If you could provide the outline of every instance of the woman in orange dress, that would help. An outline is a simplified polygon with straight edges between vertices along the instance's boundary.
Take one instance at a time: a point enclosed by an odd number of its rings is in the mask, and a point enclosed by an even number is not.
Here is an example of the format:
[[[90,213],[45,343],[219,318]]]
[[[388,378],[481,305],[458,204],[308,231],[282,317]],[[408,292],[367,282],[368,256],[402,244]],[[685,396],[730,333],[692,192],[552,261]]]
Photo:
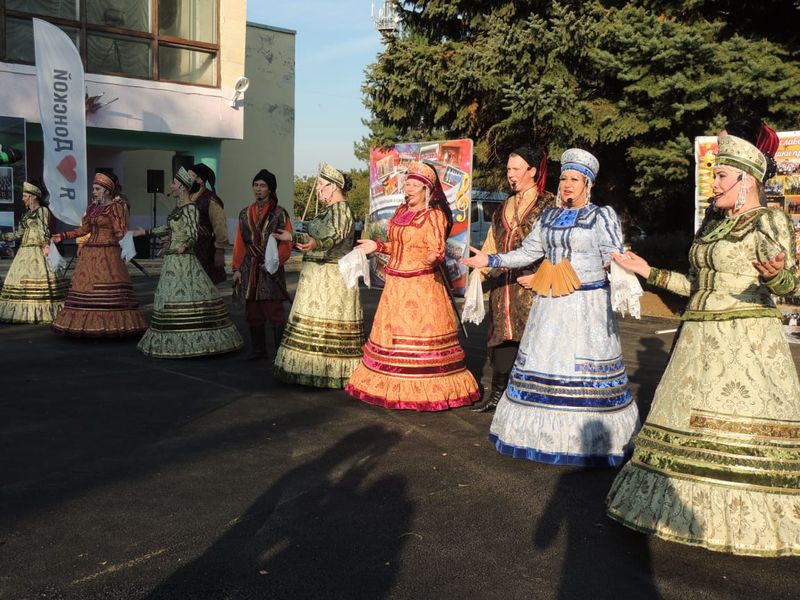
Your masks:
[[[377,251],[390,256],[385,271],[385,285],[361,363],[354,372],[345,388],[349,394],[365,402],[393,409],[411,409],[421,411],[437,411],[471,404],[480,397],[475,377],[465,368],[465,355],[458,339],[458,320],[449,298],[441,267],[445,256],[445,245],[452,223],[452,215],[434,169],[426,164],[416,161],[409,166],[404,185],[406,200],[397,210],[389,223],[387,243],[361,239],[358,246],[367,254]]]
[[[92,191],[92,202],[87,209],[80,227],[53,236],[53,241],[58,243],[65,239],[72,239],[89,234],[89,238],[83,246],[72,280],[71,286],[64,306],[52,326],[55,332],[63,335],[81,337],[122,337],[140,335],[147,329],[147,324],[138,309],[138,304],[126,266],[122,259],[119,241],[127,231],[127,206],[116,194],[117,188],[115,183],[110,177],[98,172],[94,179]]]

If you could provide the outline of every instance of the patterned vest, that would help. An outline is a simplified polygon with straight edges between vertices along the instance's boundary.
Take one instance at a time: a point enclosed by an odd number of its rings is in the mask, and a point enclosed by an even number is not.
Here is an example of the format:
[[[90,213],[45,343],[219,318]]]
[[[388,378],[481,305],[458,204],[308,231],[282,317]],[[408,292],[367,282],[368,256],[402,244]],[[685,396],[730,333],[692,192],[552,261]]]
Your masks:
[[[505,341],[520,341],[524,330],[533,300],[533,293],[516,282],[517,277],[534,273],[538,267],[538,263],[521,269],[504,269],[495,277],[488,277],[484,286],[490,291],[489,307],[491,319],[488,340],[488,347],[498,346]],[[491,225],[497,253],[504,253],[517,249],[533,227],[544,209],[555,207],[555,197],[550,192],[546,192],[532,203],[524,213],[518,214],[519,222],[515,223],[513,205],[515,198],[511,195],[494,214]]]

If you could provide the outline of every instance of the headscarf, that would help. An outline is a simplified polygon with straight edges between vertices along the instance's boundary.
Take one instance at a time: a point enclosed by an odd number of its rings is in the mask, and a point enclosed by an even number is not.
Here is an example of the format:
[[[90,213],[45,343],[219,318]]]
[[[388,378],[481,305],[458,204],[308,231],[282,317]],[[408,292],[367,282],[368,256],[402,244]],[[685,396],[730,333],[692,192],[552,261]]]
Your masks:
[[[542,194],[545,190],[547,175],[547,167],[548,155],[546,149],[543,147],[534,148],[529,146],[520,146],[512,151],[510,154],[519,156],[528,164],[529,168],[534,166],[537,170],[536,177],[536,186],[538,194]]]
[[[277,190],[277,183],[275,175],[266,169],[261,169],[256,175],[253,179],[252,184],[259,180],[264,181],[268,186],[271,192],[275,194]]]
[[[215,179],[216,179],[214,171],[209,167],[203,163],[199,163],[191,166],[191,171],[192,171],[205,182],[208,183],[212,191],[215,193]]]
[[[93,184],[102,187],[108,191],[113,196],[117,189],[117,183],[109,176],[103,173],[97,172],[94,177]]]

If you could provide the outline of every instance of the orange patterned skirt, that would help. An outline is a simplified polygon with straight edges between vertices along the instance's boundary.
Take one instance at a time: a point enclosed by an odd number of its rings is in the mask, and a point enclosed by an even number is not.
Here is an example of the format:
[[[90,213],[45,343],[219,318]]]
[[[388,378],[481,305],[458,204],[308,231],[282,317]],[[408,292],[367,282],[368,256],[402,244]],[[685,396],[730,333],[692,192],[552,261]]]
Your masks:
[[[147,324],[138,309],[138,304],[126,266],[121,257],[119,244],[91,245],[87,243],[83,248],[72,278],[72,283],[64,306],[52,326],[55,332],[63,335],[85,337],[120,337],[140,335],[147,329]]]
[[[465,366],[465,355],[458,340],[458,324],[445,288],[439,279],[439,275],[428,272],[407,277],[387,273],[385,286],[377,310],[369,339],[365,346],[362,361],[351,376],[345,389],[351,395],[365,402],[393,409],[411,409],[421,411],[438,411],[470,404],[479,399],[478,383]]]

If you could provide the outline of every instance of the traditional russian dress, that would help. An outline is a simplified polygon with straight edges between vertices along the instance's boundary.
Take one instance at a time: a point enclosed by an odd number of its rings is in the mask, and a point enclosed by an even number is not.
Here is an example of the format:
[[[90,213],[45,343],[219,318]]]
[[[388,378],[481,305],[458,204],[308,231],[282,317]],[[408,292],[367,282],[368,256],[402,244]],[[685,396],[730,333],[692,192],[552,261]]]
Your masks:
[[[632,452],[632,439],[639,427],[638,409],[632,398],[621,350],[617,323],[611,309],[608,279],[604,266],[610,262],[610,253],[622,251],[623,243],[619,221],[612,208],[590,204],[578,209],[554,208],[545,210],[518,250],[491,256],[493,267],[520,268],[544,258],[535,277],[548,278],[548,295],[539,295],[534,301],[507,388],[497,407],[490,429],[490,439],[501,453],[545,463],[593,466],[612,466],[621,464]]]
[[[363,316],[358,289],[347,289],[338,267],[338,260],[352,249],[353,215],[347,203],[339,200],[307,224],[307,233],[318,242],[315,250],[305,253],[300,278],[285,332],[275,361],[274,376],[286,382],[319,387],[343,388],[361,360],[363,340]]]
[[[64,304],[69,285],[68,280],[61,274],[50,270],[44,250],[50,241],[50,212],[47,207],[41,206],[37,209],[28,211],[24,214],[16,231],[2,234],[2,240],[7,241],[21,240],[21,244],[7,274],[0,296],[0,321],[16,323],[49,323],[53,321]]]
[[[57,333],[71,336],[88,337],[122,337],[139,335],[148,327],[138,308],[139,304],[133,289],[127,266],[122,259],[119,241],[127,231],[127,207],[123,201],[116,199],[105,204],[91,203],[79,227],[61,234],[65,240],[90,234],[83,247],[72,278],[71,286],[64,306],[51,327]]]
[[[433,253],[444,260],[446,219],[440,210],[432,209],[414,212],[402,204],[389,222],[388,242],[381,244],[379,251],[389,255],[389,262],[385,269],[385,286],[376,312],[369,339],[365,345],[363,358],[345,388],[348,393],[365,402],[393,409],[412,409],[422,411],[436,411],[470,404],[479,398],[478,386],[473,376],[465,367],[465,356],[458,339],[458,319],[452,307],[440,268],[426,263],[424,259]]]
[[[153,313],[150,326],[137,346],[140,351],[147,355],[160,358],[182,358],[218,354],[239,350],[243,345],[243,340],[231,321],[220,294],[194,254],[194,246],[197,238],[199,211],[193,203],[175,207],[168,217],[166,225],[149,230],[149,235],[169,236],[169,243],[164,255],[160,278],[155,293]],[[186,249],[182,254],[177,253],[182,244]]]
[[[637,439],[634,456],[618,475],[607,499],[608,515],[629,527],[673,541],[731,553],[769,556],[800,554],[800,382],[771,294],[784,295],[796,289],[795,238],[789,217],[783,211],[761,208],[712,223],[690,248],[690,276],[653,268],[647,282],[689,298],[681,333],[654,398],[650,412]],[[751,263],[773,258],[780,250],[786,253],[785,267],[776,277],[764,283]]]

